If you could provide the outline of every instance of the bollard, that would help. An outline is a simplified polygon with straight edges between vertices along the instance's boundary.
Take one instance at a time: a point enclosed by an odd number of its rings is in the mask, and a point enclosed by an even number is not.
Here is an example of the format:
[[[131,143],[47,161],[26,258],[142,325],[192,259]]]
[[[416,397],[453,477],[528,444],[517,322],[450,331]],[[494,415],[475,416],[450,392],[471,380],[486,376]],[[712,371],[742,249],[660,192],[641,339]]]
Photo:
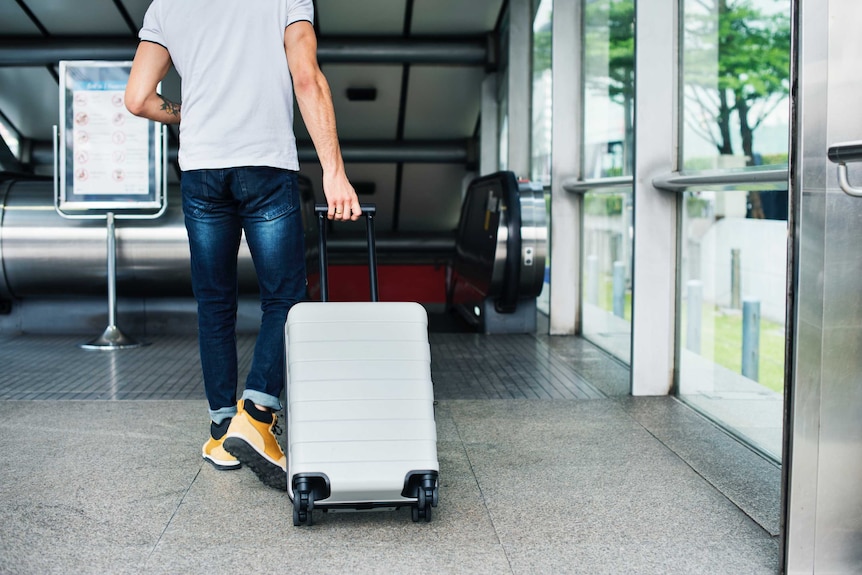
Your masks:
[[[587,260],[586,285],[586,301],[593,305],[598,305],[599,284],[599,273],[598,256],[594,255],[588,255]]]
[[[732,259],[731,266],[731,309],[740,309],[741,291],[741,250],[737,248],[731,250]]]
[[[689,280],[687,283],[687,296],[686,349],[694,353],[701,354],[701,349],[702,300],[703,288],[701,280]]]
[[[743,302],[742,355],[742,375],[754,381],[758,381],[759,375],[759,345],[760,323],[760,301],[752,298],[746,298]]]
[[[616,317],[624,318],[625,314],[626,270],[625,263],[621,261],[615,261],[613,265],[613,312]]]

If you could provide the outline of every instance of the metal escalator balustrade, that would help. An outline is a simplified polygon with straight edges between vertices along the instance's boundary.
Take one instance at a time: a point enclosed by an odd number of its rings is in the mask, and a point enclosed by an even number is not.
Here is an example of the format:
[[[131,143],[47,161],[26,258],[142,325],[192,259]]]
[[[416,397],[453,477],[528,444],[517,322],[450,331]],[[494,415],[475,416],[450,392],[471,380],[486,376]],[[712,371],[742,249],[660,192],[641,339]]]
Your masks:
[[[472,325],[485,333],[528,333],[536,330],[536,299],[542,290],[548,237],[544,193],[541,185],[517,181],[513,172],[499,172],[473,180],[464,198],[456,239],[455,256],[449,273],[447,289],[447,304],[458,312]]]
[[[63,219],[55,212],[53,183],[50,179],[0,174],[0,303],[24,299],[67,298],[105,294],[106,252],[104,221]],[[172,191],[165,214],[157,220],[125,220],[117,228],[117,290],[121,297],[144,298],[183,298],[192,296],[187,235],[177,189]],[[386,292],[391,294],[393,285],[398,298],[420,301],[432,291],[440,293],[436,300],[442,305],[445,295],[443,271],[452,257],[455,242],[453,233],[400,232],[394,235],[379,234],[377,242]],[[310,294],[313,299],[318,283],[315,197],[310,180],[300,175],[300,190]],[[330,263],[335,265],[336,287],[342,292],[353,289],[344,276],[352,273],[352,265],[364,256],[364,240],[348,234],[332,234]],[[243,240],[238,255],[239,294],[255,295],[258,290],[256,275],[248,248]],[[412,289],[409,285],[431,281],[435,286]],[[368,273],[359,271],[357,275],[366,278]]]
[[[0,182],[0,298],[12,300],[48,296],[96,295],[105,292],[105,268],[107,260],[104,223],[100,221],[62,219],[54,210],[52,182],[41,179],[13,178]],[[117,285],[122,296],[141,297],[192,296],[188,241],[180,202],[175,199],[162,217],[157,220],[125,221],[117,230]],[[243,242],[238,257],[239,293],[257,293],[257,280],[249,251]],[[314,196],[309,180],[300,178],[300,191],[303,219],[313,223]],[[315,250],[316,242],[307,240],[305,244]],[[316,258],[316,252],[308,251],[307,259]]]

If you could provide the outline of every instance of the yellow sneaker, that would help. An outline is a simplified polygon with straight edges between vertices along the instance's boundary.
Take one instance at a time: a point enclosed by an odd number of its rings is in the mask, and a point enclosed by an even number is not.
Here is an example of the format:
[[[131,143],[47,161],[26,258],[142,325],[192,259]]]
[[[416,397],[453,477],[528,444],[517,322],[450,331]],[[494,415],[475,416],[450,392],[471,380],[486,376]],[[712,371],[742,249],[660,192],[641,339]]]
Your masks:
[[[277,416],[269,412],[261,412],[252,404],[247,407],[242,399],[238,404],[238,414],[234,416],[224,437],[224,449],[252,470],[262,482],[271,487],[287,491],[286,457],[274,432],[276,428]]]
[[[207,461],[217,469],[222,470],[231,470],[241,468],[241,462],[225,450],[223,446],[224,437],[218,440],[210,436],[205,444],[203,445],[202,452],[203,459]]]

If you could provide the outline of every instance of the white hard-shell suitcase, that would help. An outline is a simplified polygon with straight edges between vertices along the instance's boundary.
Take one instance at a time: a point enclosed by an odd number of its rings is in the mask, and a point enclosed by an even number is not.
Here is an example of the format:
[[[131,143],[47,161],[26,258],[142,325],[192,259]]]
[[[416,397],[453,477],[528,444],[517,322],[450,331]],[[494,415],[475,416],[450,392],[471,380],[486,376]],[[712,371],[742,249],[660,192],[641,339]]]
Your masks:
[[[288,491],[294,504],[294,525],[312,524],[312,509],[363,509],[411,506],[413,521],[431,520],[431,508],[438,504],[438,466],[426,309],[414,302],[377,302],[376,269],[373,229],[374,205],[362,205],[368,225],[372,302],[327,302],[324,206],[317,206],[320,231],[321,302],[297,303],[289,313],[285,328],[287,368],[286,386]]]

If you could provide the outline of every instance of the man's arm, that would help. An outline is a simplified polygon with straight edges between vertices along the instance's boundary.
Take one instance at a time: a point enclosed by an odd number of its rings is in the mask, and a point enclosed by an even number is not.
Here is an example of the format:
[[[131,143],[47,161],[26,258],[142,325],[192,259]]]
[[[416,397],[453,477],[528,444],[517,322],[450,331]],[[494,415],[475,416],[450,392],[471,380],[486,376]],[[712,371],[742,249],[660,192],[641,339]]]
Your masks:
[[[125,105],[132,114],[167,124],[179,124],[181,114],[181,105],[168,100],[156,92],[157,85],[166,75],[171,65],[171,59],[167,49],[160,45],[152,42],[142,41],[137,48],[125,94]]]
[[[362,213],[358,198],[346,175],[337,135],[334,110],[329,85],[319,67],[317,59],[317,41],[312,25],[306,21],[292,23],[285,31],[284,43],[289,67],[293,80],[295,94],[299,108],[316,150],[323,169],[323,186],[329,209],[328,218],[338,220],[357,220]]]

